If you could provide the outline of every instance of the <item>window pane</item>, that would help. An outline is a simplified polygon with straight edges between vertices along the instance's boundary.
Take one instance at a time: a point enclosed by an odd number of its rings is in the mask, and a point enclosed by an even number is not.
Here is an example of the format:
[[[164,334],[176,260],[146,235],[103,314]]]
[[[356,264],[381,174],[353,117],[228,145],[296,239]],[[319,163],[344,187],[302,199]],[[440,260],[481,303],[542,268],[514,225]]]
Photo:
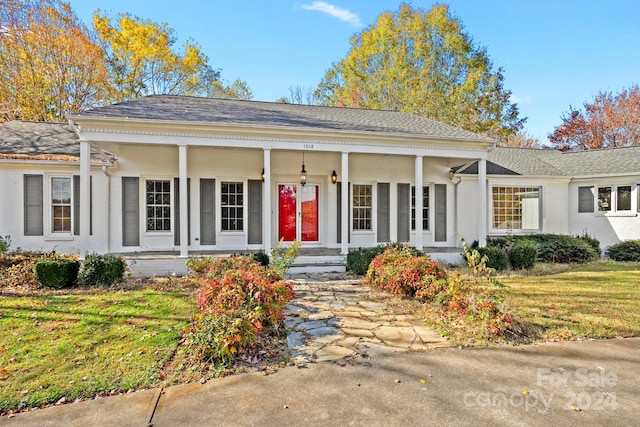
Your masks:
[[[598,187],[598,211],[611,211],[611,191],[612,193],[611,187]]]
[[[539,188],[535,187],[492,187],[493,213],[493,228],[506,230],[513,229],[517,230],[522,229],[539,229]]]
[[[353,198],[352,202],[353,208],[353,220],[352,224],[354,230],[371,230],[371,222],[366,219],[370,219],[372,214],[372,185],[353,185]]]
[[[631,209],[631,186],[618,186],[617,189],[617,210],[621,210],[630,211]]]
[[[146,185],[147,192],[146,199],[147,207],[146,211],[147,215],[147,231],[171,231],[171,205],[170,180],[147,180]]]
[[[71,220],[72,186],[71,188],[72,179],[67,177],[55,177],[51,179],[51,209],[52,215],[51,220],[52,228],[52,232],[71,232]]]
[[[242,207],[243,203],[243,184],[240,182],[221,182],[221,208],[222,230],[225,231],[243,231],[243,211]]]

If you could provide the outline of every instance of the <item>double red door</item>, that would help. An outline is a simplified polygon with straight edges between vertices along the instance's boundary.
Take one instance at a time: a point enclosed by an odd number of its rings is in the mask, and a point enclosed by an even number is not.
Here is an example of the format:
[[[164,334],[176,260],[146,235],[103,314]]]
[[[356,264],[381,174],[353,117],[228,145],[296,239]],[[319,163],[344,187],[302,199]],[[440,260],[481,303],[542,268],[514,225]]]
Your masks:
[[[290,241],[315,242],[319,240],[318,207],[318,185],[309,184],[302,186],[295,184],[278,184],[278,216],[279,240]]]

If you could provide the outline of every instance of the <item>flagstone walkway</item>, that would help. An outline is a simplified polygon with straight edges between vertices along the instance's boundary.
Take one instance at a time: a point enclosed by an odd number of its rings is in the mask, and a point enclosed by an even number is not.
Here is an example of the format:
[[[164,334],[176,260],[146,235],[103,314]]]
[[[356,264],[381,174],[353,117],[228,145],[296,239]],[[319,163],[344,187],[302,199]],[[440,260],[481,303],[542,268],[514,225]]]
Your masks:
[[[345,360],[358,356],[368,359],[377,355],[391,352],[412,351],[421,351],[449,345],[445,338],[429,327],[424,326],[424,321],[411,314],[390,306],[381,301],[373,300],[370,288],[357,280],[338,280],[325,278],[321,280],[293,278],[296,298],[289,303],[285,310],[285,325],[292,331],[288,338],[288,344],[295,363],[300,365],[312,362]]]

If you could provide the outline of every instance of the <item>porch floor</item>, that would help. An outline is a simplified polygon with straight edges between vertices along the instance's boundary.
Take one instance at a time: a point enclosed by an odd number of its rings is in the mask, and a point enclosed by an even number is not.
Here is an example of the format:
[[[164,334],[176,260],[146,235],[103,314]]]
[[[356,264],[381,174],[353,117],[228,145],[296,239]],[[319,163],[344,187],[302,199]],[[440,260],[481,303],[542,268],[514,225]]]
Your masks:
[[[181,257],[178,251],[157,251],[153,252],[133,252],[121,254],[126,260],[133,277],[145,277],[179,275],[187,275],[186,259]],[[291,268],[290,273],[319,273],[326,272],[343,273],[345,269],[345,257],[341,255],[339,248],[319,248],[301,248],[295,263]],[[432,258],[440,262],[451,264],[458,264],[462,261],[461,254],[463,249],[450,247],[424,247],[423,251]],[[202,256],[221,257],[243,253],[251,253],[256,251],[246,250],[231,251],[225,250],[217,251],[189,251],[189,257],[198,257]]]

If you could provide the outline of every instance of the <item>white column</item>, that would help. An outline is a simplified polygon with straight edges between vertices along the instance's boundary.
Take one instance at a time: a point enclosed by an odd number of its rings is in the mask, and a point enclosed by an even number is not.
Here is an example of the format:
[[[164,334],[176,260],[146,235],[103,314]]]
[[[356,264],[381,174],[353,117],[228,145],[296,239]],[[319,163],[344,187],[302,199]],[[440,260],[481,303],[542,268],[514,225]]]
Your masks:
[[[341,225],[342,223],[341,232],[341,254],[346,256],[349,252],[349,231],[350,227],[349,220],[349,208],[350,210],[349,201],[349,152],[343,152],[341,162],[341,180],[342,184],[341,195]]]
[[[414,241],[415,247],[419,250],[423,250],[423,196],[422,198],[423,190],[423,156],[416,156],[415,161],[415,243]]]
[[[180,221],[180,257],[188,258],[188,240],[189,242],[188,227],[189,220],[188,216],[189,212],[188,205],[188,190],[187,179],[188,175],[187,168],[187,145],[179,145],[179,189]]]
[[[486,167],[486,159],[479,159],[478,164],[478,237],[479,247],[486,247],[487,229],[487,190]]]
[[[270,256],[271,250],[272,237],[271,234],[271,181],[270,158],[270,149],[264,149],[264,170],[263,199],[263,217],[262,221],[263,231],[263,240],[264,252]]]
[[[80,213],[79,224],[80,228],[79,249],[79,254],[82,260],[88,252],[89,248],[90,226],[90,150],[91,152],[89,141],[80,140]]]

